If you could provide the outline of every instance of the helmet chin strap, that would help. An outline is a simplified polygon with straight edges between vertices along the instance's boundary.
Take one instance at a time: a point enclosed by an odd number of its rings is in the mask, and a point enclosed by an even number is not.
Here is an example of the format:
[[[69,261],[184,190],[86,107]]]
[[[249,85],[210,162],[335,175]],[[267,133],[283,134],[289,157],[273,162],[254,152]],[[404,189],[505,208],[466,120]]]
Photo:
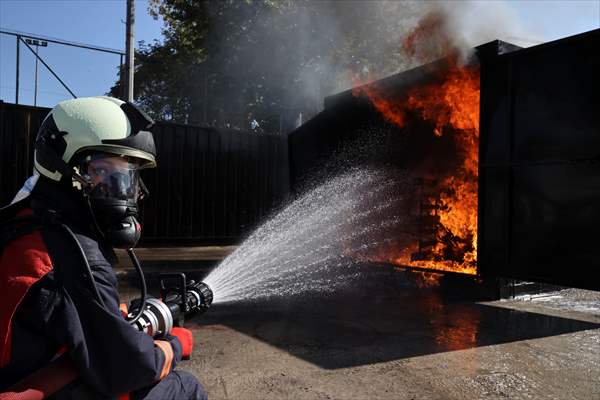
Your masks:
[[[84,187],[88,187],[90,186],[90,182],[83,177],[78,173],[77,172],[73,172],[72,175],[73,183],[74,187],[77,183]]]
[[[79,174],[78,168],[74,167],[70,169],[69,175],[72,179],[72,187],[79,191],[84,200],[90,215],[91,215],[94,227],[103,239],[107,239],[103,231],[100,227],[98,223],[97,219],[92,207],[89,196],[89,193],[91,189],[91,182]]]

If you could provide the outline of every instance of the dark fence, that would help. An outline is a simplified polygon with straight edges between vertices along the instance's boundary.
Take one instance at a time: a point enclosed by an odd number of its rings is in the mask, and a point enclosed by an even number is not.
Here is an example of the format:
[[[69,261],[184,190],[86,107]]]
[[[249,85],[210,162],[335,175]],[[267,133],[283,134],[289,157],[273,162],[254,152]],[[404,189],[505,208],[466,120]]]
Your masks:
[[[233,130],[222,130],[158,122],[153,130],[158,152],[158,168],[144,172],[143,177],[152,195],[143,203],[143,245],[219,244],[234,243],[256,226],[289,193],[289,175],[287,141],[285,136],[256,134]],[[38,128],[49,109],[10,104],[0,102],[0,204],[6,205],[32,172],[33,158],[33,144]]]
[[[146,171],[144,179],[152,195],[144,203],[144,239],[146,243],[222,243],[235,242],[265,217],[276,204],[287,196],[289,185],[287,142],[285,136],[251,134],[239,131],[210,129],[174,124],[158,123],[154,131],[158,155],[158,169]]]

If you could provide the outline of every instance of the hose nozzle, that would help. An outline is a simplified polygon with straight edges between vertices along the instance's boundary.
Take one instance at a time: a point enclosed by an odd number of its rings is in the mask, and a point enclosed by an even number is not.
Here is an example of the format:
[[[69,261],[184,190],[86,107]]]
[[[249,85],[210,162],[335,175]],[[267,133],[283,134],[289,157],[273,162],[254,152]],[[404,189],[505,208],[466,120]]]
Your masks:
[[[205,282],[201,282],[194,288],[194,292],[198,294],[198,312],[201,314],[207,311],[212,303],[213,299],[213,293],[209,286]]]

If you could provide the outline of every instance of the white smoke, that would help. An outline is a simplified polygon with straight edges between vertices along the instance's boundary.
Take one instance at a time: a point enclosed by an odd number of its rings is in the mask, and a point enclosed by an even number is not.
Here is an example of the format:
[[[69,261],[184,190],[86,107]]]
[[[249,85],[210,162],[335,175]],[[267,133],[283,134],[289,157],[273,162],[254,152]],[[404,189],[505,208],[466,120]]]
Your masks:
[[[407,56],[402,50],[402,42],[427,14],[438,13],[444,18],[444,33],[456,49],[466,56],[471,53],[474,47],[498,39],[524,47],[541,42],[525,28],[518,15],[507,1],[475,1],[471,0],[433,1],[336,1],[328,5],[330,10],[313,17],[312,26],[324,27],[327,31],[319,36],[329,41],[322,46],[325,53],[311,60],[312,65],[318,68],[306,68],[301,77],[305,91],[304,95],[318,102],[324,97],[352,87],[356,83],[352,78],[357,76],[370,80],[379,79],[416,66],[424,62]],[[316,39],[309,36],[310,29],[302,30],[307,35],[297,40],[301,42]],[[326,52],[334,52],[336,48],[348,49],[348,52],[337,52],[335,58]],[[297,22],[307,23],[312,19],[307,16]]]
[[[453,45],[466,55],[476,46],[499,38],[519,45],[528,45],[536,41],[534,35],[524,29],[519,18],[507,1],[398,1],[380,1],[314,0],[294,2],[292,8],[283,12],[279,9],[263,10],[254,19],[269,22],[262,25],[255,37],[268,37],[268,46],[243,54],[235,53],[236,60],[240,58],[238,69],[226,71],[227,75],[237,77],[241,80],[262,80],[268,85],[289,87],[290,81],[295,89],[287,92],[279,106],[285,110],[300,108],[306,120],[322,109],[324,97],[355,86],[357,78],[363,81],[380,79],[426,62],[406,56],[401,46],[407,34],[413,30],[425,16],[434,13],[441,15],[444,21],[444,33]],[[228,43],[222,50],[229,46],[233,51],[247,43],[248,38],[242,35],[239,43]],[[223,25],[221,32],[231,27]]]
[[[491,1],[458,0],[456,1],[446,1],[432,2],[431,7],[440,11],[446,16],[450,33],[458,48],[465,51],[479,45],[498,39],[506,41],[524,47],[541,42],[536,35],[525,28],[519,16],[507,1]]]

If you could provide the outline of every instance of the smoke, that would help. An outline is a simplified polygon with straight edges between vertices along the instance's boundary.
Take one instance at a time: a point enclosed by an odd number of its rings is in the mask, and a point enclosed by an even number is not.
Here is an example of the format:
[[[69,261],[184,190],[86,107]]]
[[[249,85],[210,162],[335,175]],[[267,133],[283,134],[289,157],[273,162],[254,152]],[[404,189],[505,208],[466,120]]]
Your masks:
[[[266,92],[266,97],[253,98],[252,90],[242,93],[231,92],[236,97],[225,103],[236,104],[242,96],[247,96],[246,102],[280,109],[282,115],[287,113],[294,122],[300,112],[307,118],[322,110],[324,97],[351,88],[356,80],[366,81],[379,79],[446,55],[447,48],[458,49],[463,56],[467,56],[474,46],[496,39],[532,36],[522,26],[508,3],[503,1],[386,1],[307,0],[303,1],[267,3],[244,11],[243,7],[237,9],[239,23],[236,27],[229,23],[214,27],[212,31],[215,38],[228,38],[226,43],[219,43],[223,60],[223,76],[235,77],[237,87],[250,84],[260,89],[261,96]],[[420,57],[407,53],[404,43],[411,33],[430,16],[435,16],[433,29],[423,31],[414,44]],[[232,29],[238,29],[239,35],[231,35]]]
[[[517,14],[507,1],[461,1],[454,1],[436,2],[431,6],[432,10],[439,12],[444,16],[448,34],[456,48],[464,54],[468,54],[476,46],[498,39],[510,42],[523,47],[537,41],[532,33],[525,29]]]

